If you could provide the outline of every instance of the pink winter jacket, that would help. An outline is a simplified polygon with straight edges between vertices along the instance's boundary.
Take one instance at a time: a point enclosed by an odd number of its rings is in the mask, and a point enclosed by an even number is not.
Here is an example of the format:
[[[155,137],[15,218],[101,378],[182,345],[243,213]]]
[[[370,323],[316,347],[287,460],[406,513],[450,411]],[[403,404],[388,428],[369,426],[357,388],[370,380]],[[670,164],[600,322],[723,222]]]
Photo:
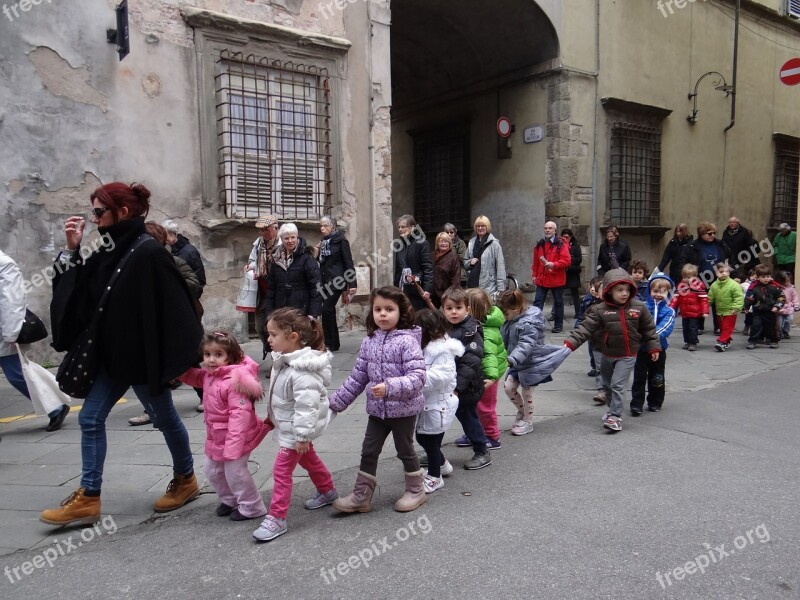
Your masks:
[[[192,368],[179,377],[180,381],[194,387],[203,387],[204,418],[207,430],[205,453],[211,459],[217,461],[227,461],[236,460],[249,453],[258,446],[272,427],[264,423],[256,414],[253,402],[264,396],[264,390],[258,380],[258,364],[246,355],[242,363],[220,367],[212,372],[198,368]]]

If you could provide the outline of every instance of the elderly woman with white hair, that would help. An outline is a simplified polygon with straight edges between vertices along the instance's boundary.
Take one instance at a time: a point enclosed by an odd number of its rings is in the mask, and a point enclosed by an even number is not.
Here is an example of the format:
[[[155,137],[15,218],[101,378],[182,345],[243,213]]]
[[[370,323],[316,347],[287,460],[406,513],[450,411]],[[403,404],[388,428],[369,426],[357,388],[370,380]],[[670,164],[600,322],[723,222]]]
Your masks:
[[[338,351],[340,346],[338,327],[336,316],[336,306],[340,297],[345,290],[354,293],[356,288],[356,274],[349,243],[344,234],[338,230],[335,218],[331,216],[323,216],[320,221],[320,230],[323,237],[318,245],[321,274],[322,314],[322,322],[325,344],[330,351]]]
[[[321,277],[319,264],[316,259],[314,249],[306,244],[306,240],[299,236],[295,223],[286,223],[280,227],[278,234],[281,243],[275,250],[273,254],[272,266],[269,271],[265,311],[267,319],[274,309],[286,307],[291,307],[299,309],[311,317],[320,317],[322,308],[322,300],[319,288]]]

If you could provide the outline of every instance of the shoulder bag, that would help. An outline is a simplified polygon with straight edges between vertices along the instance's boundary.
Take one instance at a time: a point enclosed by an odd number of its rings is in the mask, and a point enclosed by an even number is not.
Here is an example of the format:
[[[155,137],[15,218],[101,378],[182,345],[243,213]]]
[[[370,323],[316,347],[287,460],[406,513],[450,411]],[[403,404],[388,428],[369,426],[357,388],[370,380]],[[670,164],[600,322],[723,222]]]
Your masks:
[[[151,237],[147,234],[142,234],[118,263],[116,268],[106,287],[90,324],[79,336],[65,356],[57,372],[56,377],[60,390],[66,394],[75,398],[85,398],[91,388],[97,373],[99,362],[99,351],[97,339],[101,317],[111,289],[132,253],[145,241]]]

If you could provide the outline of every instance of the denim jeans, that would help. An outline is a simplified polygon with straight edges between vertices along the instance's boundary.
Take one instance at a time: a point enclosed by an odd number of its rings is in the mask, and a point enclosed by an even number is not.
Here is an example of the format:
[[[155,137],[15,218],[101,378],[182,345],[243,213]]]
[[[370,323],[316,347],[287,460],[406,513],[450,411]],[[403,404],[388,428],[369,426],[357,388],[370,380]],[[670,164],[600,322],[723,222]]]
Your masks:
[[[465,434],[471,443],[476,454],[487,454],[486,446],[488,442],[487,437],[479,419],[477,408],[477,403],[466,403],[459,402],[455,415],[461,424]]]
[[[90,491],[101,491],[103,467],[107,451],[106,420],[112,408],[127,390],[129,386],[112,380],[105,370],[101,368],[82,406],[78,418],[81,429],[82,472],[81,486]],[[188,434],[173,404],[169,387],[165,388],[159,396],[150,396],[148,384],[132,385],[134,392],[151,418],[153,426],[161,431],[171,454],[174,472],[184,476],[193,473],[193,459],[190,447]]]
[[[534,305],[542,311],[546,299],[548,291],[552,291],[554,306],[553,305],[554,321],[554,328],[563,328],[563,322],[564,311],[563,300],[563,287],[547,288],[537,285],[535,294]]]
[[[9,383],[19,392],[30,400],[30,396],[28,388],[22,372],[21,362],[18,354],[15,353],[11,355],[0,357],[0,366]],[[48,418],[53,418],[61,412],[61,407],[48,414]]]

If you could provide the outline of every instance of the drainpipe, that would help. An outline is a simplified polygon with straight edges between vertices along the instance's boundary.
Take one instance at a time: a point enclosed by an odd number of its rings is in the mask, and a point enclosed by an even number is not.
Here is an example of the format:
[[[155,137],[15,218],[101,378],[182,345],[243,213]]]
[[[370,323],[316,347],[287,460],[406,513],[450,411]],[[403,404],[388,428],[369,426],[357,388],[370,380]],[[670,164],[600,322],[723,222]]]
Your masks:
[[[735,24],[734,43],[733,57],[732,78],[732,84],[733,89],[732,94],[731,103],[730,124],[723,130],[726,132],[733,128],[735,123],[736,96],[737,88],[738,47],[739,31],[741,5],[741,0],[737,0],[736,3]]]
[[[598,111],[599,95],[600,48],[600,0],[596,0],[596,38],[595,42],[596,50],[596,66],[594,75],[595,81],[594,121],[593,150],[592,175],[592,208],[591,218],[590,249],[589,256],[591,268],[591,278],[597,275],[596,267],[597,229],[597,193],[598,171],[598,158],[597,160],[599,110]]]
[[[367,96],[369,111],[369,143],[368,147],[369,161],[369,178],[371,249],[373,257],[376,255],[378,242],[377,237],[377,215],[375,183],[375,142],[374,131],[375,123],[373,89],[373,48],[372,44],[373,30],[373,23],[371,13],[371,2],[366,2],[368,21],[367,58],[368,62],[368,85]],[[371,289],[377,288],[377,280],[376,261],[370,261],[371,270],[370,279]]]

